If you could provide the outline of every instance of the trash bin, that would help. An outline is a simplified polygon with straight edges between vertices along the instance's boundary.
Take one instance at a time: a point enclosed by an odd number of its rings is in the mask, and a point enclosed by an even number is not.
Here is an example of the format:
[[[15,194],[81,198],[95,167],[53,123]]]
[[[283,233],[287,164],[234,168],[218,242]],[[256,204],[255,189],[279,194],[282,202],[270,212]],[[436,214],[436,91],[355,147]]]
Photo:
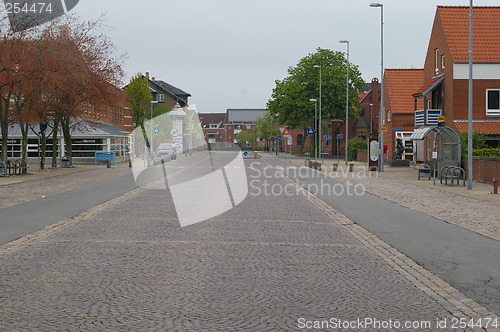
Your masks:
[[[258,152],[256,151],[254,151],[253,156],[254,158],[258,158]]]
[[[72,166],[71,159],[69,156],[66,155],[61,158],[61,166],[64,167],[70,167]]]

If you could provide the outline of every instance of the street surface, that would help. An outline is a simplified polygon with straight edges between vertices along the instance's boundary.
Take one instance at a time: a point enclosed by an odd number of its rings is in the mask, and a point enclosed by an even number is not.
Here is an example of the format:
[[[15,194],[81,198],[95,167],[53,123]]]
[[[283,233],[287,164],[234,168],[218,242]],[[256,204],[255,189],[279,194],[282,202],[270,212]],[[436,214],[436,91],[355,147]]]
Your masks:
[[[15,235],[21,239],[0,246],[0,331],[60,330],[157,331],[288,331],[316,327],[308,330],[391,330],[402,330],[427,331],[450,330],[460,317],[494,318],[496,288],[477,283],[483,291],[467,293],[460,283],[449,285],[463,270],[432,274],[433,264],[425,260],[433,257],[455,261],[460,256],[458,267],[471,264],[475,250],[484,251],[480,262],[491,267],[464,276],[474,282],[490,272],[492,285],[498,278],[498,264],[484,262],[498,254],[498,242],[482,242],[484,237],[365,193],[359,197],[336,195],[320,199],[299,187],[319,178],[300,174],[299,185],[275,170],[283,162],[273,158],[246,161],[249,189],[248,197],[233,209],[209,220],[180,228],[170,190],[136,188],[131,175],[117,177],[38,200],[0,209],[1,226],[10,225],[6,242]],[[194,175],[182,172],[194,169],[185,166],[193,163],[202,175],[211,169],[195,163],[195,156],[167,164],[168,175],[177,172],[178,179],[189,180]],[[333,328],[339,320],[358,323],[355,328]],[[36,211],[57,207],[59,203],[68,209],[54,208],[51,213],[36,215]],[[467,246],[445,247],[454,243],[467,240]],[[462,254],[452,255],[459,248],[469,248]],[[414,263],[419,260],[431,273]],[[29,219],[34,228],[24,228]],[[318,327],[325,319],[329,326]],[[422,226],[414,225],[410,220],[417,220]],[[265,188],[275,189],[266,195]],[[31,218],[21,217],[25,211]]]

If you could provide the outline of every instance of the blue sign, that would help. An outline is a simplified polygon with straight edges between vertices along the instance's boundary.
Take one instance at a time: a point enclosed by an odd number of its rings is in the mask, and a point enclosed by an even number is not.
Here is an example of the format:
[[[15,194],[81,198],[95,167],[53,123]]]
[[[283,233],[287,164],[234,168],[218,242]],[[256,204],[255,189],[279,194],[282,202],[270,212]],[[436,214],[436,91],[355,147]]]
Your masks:
[[[154,127],[154,133],[160,133],[160,127]]]
[[[275,139],[274,135],[273,137],[272,135],[270,138],[270,142],[271,140],[273,142]]]
[[[337,140],[338,138],[339,140],[343,138],[343,135],[342,134],[338,134],[337,136]]]
[[[248,156],[248,152],[246,150],[244,153],[243,151],[243,156]]]
[[[332,139],[332,136],[328,135],[324,135],[326,136],[322,137],[326,140],[328,140]]]
[[[282,136],[277,136],[277,140],[280,141],[282,141]]]
[[[314,128],[308,128],[307,131],[308,134],[314,134]]]

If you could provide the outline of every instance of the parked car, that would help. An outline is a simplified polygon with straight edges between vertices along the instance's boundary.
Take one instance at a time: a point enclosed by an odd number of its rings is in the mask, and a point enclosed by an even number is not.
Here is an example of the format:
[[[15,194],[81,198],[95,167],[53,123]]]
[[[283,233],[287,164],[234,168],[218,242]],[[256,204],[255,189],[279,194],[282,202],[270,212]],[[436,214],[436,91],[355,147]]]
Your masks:
[[[162,157],[166,156],[170,158],[170,160],[175,160],[176,158],[176,150],[175,146],[171,143],[162,143],[158,146],[157,151],[157,155],[158,157]]]

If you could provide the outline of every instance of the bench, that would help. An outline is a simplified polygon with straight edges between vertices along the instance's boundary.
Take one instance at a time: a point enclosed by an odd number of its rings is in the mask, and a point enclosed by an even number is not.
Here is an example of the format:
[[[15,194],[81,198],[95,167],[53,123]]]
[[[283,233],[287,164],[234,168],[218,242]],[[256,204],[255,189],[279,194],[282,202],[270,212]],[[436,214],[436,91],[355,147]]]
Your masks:
[[[111,160],[112,164],[115,165],[115,156],[114,152],[100,151],[96,152],[95,151],[95,156],[94,165],[98,165],[97,164],[98,161],[102,161]]]

